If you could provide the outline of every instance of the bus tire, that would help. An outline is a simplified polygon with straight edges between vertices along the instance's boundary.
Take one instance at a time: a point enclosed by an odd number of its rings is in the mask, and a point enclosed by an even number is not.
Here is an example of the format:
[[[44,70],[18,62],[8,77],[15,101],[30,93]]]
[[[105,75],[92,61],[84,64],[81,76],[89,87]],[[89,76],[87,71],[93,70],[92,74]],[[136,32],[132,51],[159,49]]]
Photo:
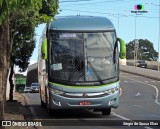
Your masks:
[[[102,115],[110,115],[111,113],[111,108],[106,108],[108,109],[102,109]]]
[[[55,111],[47,107],[47,111],[49,116],[53,116],[54,112]]]
[[[41,107],[46,107],[46,105],[41,99]]]

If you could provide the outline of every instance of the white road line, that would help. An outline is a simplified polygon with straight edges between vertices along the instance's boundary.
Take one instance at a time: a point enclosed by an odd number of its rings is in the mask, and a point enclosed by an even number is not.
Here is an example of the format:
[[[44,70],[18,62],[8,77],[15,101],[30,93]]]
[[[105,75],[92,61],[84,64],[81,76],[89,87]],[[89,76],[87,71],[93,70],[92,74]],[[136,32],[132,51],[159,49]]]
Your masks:
[[[129,81],[124,81],[126,83]]]
[[[144,82],[148,83],[148,81],[144,81]]]
[[[153,87],[156,91],[155,103],[159,105],[160,105],[159,101],[158,100],[159,92],[158,88],[154,85],[146,83],[133,79],[127,77],[121,76],[121,77],[129,79],[143,84]]]
[[[150,82],[156,83],[156,81],[152,81]]]
[[[114,112],[112,112],[112,116],[113,115],[120,118],[124,120],[132,121],[132,120],[123,116],[119,115]],[[153,129],[153,128],[146,126],[143,128],[148,129]]]
[[[136,94],[134,95],[137,97],[143,95],[139,92]]]
[[[131,121],[131,119],[125,117],[117,114],[114,112],[112,112],[112,116],[113,115],[120,118],[124,120],[127,120]]]
[[[158,117],[160,118],[160,116],[156,115],[153,115],[151,116]]]
[[[131,105],[137,107],[142,108],[144,106],[136,105]]]
[[[147,129],[153,129],[153,128],[146,126],[146,127],[143,128]]]
[[[138,76],[126,76],[129,77],[140,78]]]

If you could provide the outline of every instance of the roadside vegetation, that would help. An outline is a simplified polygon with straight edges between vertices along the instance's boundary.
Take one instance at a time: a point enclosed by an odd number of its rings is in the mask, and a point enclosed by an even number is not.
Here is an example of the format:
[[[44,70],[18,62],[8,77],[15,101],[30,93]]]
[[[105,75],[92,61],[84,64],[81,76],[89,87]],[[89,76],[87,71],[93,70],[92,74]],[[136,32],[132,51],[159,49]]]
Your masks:
[[[145,40],[143,39],[138,39],[137,42],[138,42],[137,53],[137,59],[140,60],[155,61],[159,60],[158,59],[158,52],[156,52],[156,50],[154,48],[153,43],[146,39]],[[133,40],[134,41],[130,41],[127,45],[126,43],[126,48],[127,52],[125,53],[127,53],[126,58],[129,59],[134,59],[135,47],[135,41]]]
[[[59,1],[57,0],[0,0],[0,120],[4,119],[5,106],[6,98],[6,90],[7,76],[9,72],[10,67],[11,69],[10,75],[9,79],[11,88],[10,93],[10,101],[13,101],[13,87],[14,87],[12,79],[14,65],[18,65],[20,67],[20,71],[25,71],[29,64],[29,60],[31,56],[35,46],[35,41],[34,37],[35,37],[34,31],[35,27],[42,23],[46,23],[58,13],[58,5]]]

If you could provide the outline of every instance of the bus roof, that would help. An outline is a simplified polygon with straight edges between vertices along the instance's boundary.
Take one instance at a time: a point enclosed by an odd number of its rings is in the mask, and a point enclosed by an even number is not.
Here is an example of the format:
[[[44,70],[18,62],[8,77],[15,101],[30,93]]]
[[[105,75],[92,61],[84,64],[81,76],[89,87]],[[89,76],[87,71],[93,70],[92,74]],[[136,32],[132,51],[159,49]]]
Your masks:
[[[73,31],[105,31],[114,30],[114,27],[110,20],[104,17],[90,16],[64,16],[62,17],[55,17],[55,19],[51,21],[50,25],[49,23],[49,27],[48,29],[52,30],[56,30]]]

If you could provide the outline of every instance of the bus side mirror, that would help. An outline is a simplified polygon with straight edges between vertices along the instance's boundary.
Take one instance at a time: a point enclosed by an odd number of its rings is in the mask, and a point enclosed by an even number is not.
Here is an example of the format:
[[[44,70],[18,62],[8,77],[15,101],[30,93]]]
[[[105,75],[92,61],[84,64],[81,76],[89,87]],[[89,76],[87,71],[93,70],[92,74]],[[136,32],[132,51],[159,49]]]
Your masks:
[[[41,53],[42,59],[48,60],[47,59],[47,39],[44,39],[42,43],[41,49]]]
[[[117,38],[118,42],[119,40],[120,46],[120,58],[122,59],[126,59],[126,45],[124,41],[120,38]]]

